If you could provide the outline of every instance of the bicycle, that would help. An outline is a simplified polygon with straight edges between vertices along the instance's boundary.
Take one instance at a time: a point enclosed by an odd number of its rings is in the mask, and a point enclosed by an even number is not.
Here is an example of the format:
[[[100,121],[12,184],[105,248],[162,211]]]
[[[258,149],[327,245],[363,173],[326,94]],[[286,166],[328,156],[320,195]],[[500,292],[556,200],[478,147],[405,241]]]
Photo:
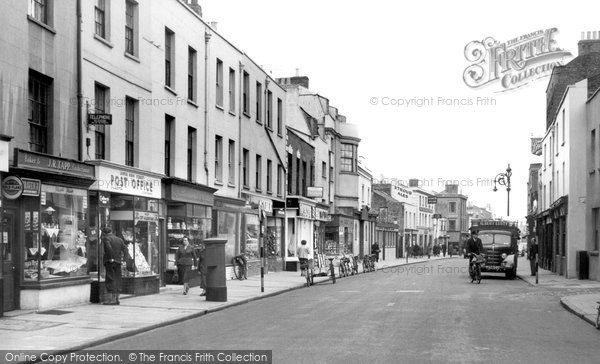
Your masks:
[[[350,267],[349,265],[350,259],[344,255],[340,260],[339,269],[340,278],[349,276],[350,274]]]
[[[353,275],[358,274],[358,256],[354,256],[352,257],[352,261],[351,274]]]
[[[485,262],[485,259],[483,255],[471,254],[473,255],[473,259],[470,263],[470,268],[469,270],[472,284],[475,280],[479,285],[481,281],[481,264]]]
[[[596,321],[595,325],[596,329],[600,329],[600,301],[595,302],[598,304],[597,309],[597,314]]]
[[[370,266],[371,272],[375,272],[376,270],[376,264],[374,263],[378,262],[378,255],[376,254],[371,254],[370,259]]]
[[[300,266],[302,274],[305,276],[306,280],[306,286],[309,287],[314,284],[313,276],[314,276],[313,270],[310,266],[309,260],[304,258],[300,258]]]
[[[233,271],[236,278],[236,279],[241,280],[247,279],[247,261],[244,255],[238,255],[232,258],[233,267]]]
[[[336,280],[335,273],[335,269],[333,263],[334,258],[333,257],[329,257],[326,259],[328,259],[330,263],[329,264],[330,275],[332,280],[332,284],[335,284]]]
[[[366,273],[370,271],[370,268],[369,255],[365,255],[363,258],[362,262],[363,268],[363,273]]]

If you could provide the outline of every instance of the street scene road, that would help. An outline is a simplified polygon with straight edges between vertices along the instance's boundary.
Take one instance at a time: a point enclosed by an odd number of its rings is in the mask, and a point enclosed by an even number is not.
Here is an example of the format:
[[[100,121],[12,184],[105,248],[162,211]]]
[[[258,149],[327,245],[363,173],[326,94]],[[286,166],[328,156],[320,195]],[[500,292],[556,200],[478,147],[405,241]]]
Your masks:
[[[116,349],[194,349],[273,350],[273,361],[279,363],[366,363],[423,362],[562,362],[593,363],[600,353],[597,343],[600,335],[595,329],[560,306],[559,297],[566,292],[559,289],[538,289],[521,280],[506,280],[503,275],[485,274],[481,284],[471,284],[466,272],[468,262],[460,257],[406,266],[384,268],[376,272],[338,280],[335,285],[327,282],[232,308],[92,348],[101,350]]]

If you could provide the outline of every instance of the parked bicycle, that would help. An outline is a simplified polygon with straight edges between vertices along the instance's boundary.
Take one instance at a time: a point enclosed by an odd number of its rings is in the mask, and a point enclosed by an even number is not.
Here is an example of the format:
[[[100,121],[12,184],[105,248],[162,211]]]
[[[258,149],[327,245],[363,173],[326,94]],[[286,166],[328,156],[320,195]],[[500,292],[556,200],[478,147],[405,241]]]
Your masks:
[[[351,274],[353,275],[358,274],[358,256],[353,256],[352,259]]]
[[[350,258],[344,255],[340,259],[339,270],[340,278],[349,276],[351,271],[350,264]]]
[[[309,287],[314,284],[313,278],[314,274],[313,270],[310,266],[310,264],[309,259],[303,258],[299,258],[300,263],[301,273],[306,279],[306,286]]]
[[[595,302],[598,304],[597,309],[596,326],[595,324],[596,329],[600,329],[600,301]]]
[[[373,255],[365,255],[363,258],[363,272],[374,272],[375,270],[375,259]]]
[[[241,280],[247,279],[247,261],[244,255],[243,254],[233,257],[232,259],[234,275],[235,275],[236,279]]]
[[[332,282],[334,285],[336,281],[335,272],[335,268],[333,264],[334,257],[328,257],[327,259],[330,261],[329,266],[330,276],[332,280]]]

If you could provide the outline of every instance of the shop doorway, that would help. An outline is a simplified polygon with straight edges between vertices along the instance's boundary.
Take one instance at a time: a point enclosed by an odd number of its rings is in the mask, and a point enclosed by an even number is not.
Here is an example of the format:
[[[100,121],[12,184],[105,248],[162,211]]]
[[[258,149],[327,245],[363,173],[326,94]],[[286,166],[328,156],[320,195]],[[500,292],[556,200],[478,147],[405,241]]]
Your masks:
[[[3,283],[1,288],[3,291],[3,311],[10,311],[18,308],[17,287],[16,283],[18,275],[17,272],[17,251],[15,239],[15,212],[12,210],[5,210],[2,222],[2,234],[0,246],[0,254]]]

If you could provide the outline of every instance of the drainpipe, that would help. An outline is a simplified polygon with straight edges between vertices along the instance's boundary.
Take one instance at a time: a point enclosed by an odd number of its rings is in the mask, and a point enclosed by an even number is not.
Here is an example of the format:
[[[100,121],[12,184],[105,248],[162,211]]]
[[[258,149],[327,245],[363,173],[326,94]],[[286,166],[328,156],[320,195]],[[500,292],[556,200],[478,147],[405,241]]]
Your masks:
[[[242,184],[242,163],[243,165],[242,157],[243,159],[242,150],[242,124],[243,102],[243,95],[244,89],[243,78],[244,64],[241,62],[239,62],[239,80],[240,78],[239,86],[238,119],[238,198],[242,199],[241,198]]]
[[[207,147],[208,139],[208,127],[209,123],[208,112],[208,89],[209,85],[208,80],[208,46],[211,36],[212,36],[209,32],[205,31],[205,67],[204,98],[204,161],[204,168],[206,175],[206,184],[208,187],[209,183],[208,154],[208,145]]]
[[[77,59],[77,114],[78,150],[77,157],[79,161],[82,161],[82,157],[83,153],[82,148],[83,144],[82,143],[84,135],[83,136],[82,117],[82,104],[83,100],[82,89],[82,53],[81,30],[82,17],[81,8],[81,0],[77,0],[76,6],[77,16],[77,47],[76,55]]]

